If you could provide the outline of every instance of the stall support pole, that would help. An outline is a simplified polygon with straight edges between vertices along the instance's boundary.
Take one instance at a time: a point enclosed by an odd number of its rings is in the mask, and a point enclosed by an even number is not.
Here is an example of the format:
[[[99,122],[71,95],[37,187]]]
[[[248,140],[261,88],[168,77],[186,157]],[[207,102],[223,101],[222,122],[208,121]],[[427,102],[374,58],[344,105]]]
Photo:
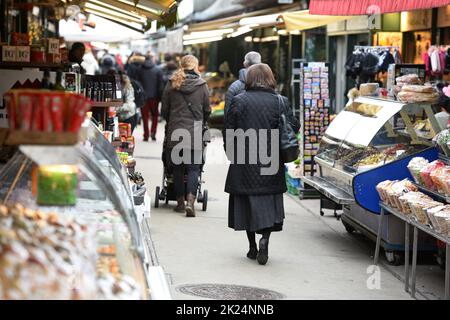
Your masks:
[[[418,231],[417,227],[414,226],[414,230],[413,247],[412,269],[412,273],[411,292],[411,297],[415,298],[416,288],[416,277],[417,257],[418,237]]]
[[[444,299],[446,300],[450,300],[450,244],[446,244],[446,257],[445,276],[445,294]]]
[[[377,237],[375,253],[374,258],[374,264],[378,266],[380,248],[381,242],[382,229],[383,225],[384,213],[384,208],[381,208],[380,214],[379,217],[379,224]]]
[[[409,285],[410,267],[409,261],[410,255],[410,230],[409,223],[405,221],[405,291],[409,293]]]

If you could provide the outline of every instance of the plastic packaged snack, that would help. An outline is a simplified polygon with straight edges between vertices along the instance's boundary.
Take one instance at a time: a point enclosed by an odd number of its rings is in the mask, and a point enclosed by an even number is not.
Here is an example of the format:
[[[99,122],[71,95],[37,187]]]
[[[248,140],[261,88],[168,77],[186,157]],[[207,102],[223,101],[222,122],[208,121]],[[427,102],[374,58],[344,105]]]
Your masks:
[[[436,187],[437,191],[442,194],[447,194],[447,189],[445,183],[446,179],[450,178],[450,167],[448,166],[443,166],[445,167],[436,168],[438,169],[434,170],[430,173],[430,177],[432,181]]]
[[[436,188],[430,176],[431,172],[446,165],[440,160],[436,160],[430,163],[420,171],[420,175],[422,182],[423,180],[423,185],[431,190],[436,190]]]
[[[432,86],[418,85],[411,85],[407,84],[402,87],[402,91],[420,93],[434,93],[435,91],[435,90]]]
[[[419,184],[423,184],[423,182],[420,175],[420,171],[429,164],[429,161],[422,157],[414,157],[409,163],[407,167],[409,170],[415,182]]]

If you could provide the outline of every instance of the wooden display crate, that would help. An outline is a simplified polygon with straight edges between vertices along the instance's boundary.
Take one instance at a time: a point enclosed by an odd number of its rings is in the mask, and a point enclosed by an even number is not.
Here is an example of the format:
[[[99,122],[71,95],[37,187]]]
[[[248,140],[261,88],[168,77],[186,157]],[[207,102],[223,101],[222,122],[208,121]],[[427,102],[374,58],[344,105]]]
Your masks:
[[[38,132],[15,130],[4,133],[3,132],[4,138],[2,142],[2,133],[0,130],[0,143],[11,146],[20,145],[74,145],[81,141],[86,140],[87,136],[87,132],[83,127],[78,133],[68,132]]]

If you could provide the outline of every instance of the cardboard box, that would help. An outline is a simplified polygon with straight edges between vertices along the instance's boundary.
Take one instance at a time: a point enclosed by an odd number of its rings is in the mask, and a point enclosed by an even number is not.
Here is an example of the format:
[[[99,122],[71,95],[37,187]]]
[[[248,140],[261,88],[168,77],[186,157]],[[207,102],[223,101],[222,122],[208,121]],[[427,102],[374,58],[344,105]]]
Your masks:
[[[10,46],[4,45],[6,46],[2,46],[2,61],[5,62],[16,62],[17,49],[16,46]]]
[[[28,46],[17,46],[16,49],[16,61],[19,62],[30,62],[30,47]]]

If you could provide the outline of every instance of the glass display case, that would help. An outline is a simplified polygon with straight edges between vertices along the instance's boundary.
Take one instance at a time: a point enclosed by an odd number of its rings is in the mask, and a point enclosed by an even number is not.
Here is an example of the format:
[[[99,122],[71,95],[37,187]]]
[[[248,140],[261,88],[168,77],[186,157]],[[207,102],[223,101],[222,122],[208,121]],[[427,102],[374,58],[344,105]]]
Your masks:
[[[380,181],[402,179],[410,176],[406,166],[413,156],[423,157],[431,161],[437,157],[437,149],[433,147],[432,139],[440,130],[431,106],[426,104],[407,104],[389,99],[366,97],[359,97],[338,114],[329,126],[323,138],[315,161],[319,167],[319,173],[312,177],[302,177],[303,181],[317,190],[328,199],[343,206],[342,222],[348,231],[358,230],[372,239],[378,231],[379,197],[375,187]],[[388,216],[384,223],[382,231],[382,243],[389,261],[390,253],[403,247],[404,239],[404,225],[394,217]],[[421,241],[421,245],[427,241]]]
[[[320,177],[330,176],[334,182],[348,193],[352,194],[352,179],[356,174],[377,168],[391,162],[414,154],[432,146],[431,138],[439,131],[439,126],[435,118],[430,105],[412,105],[386,99],[360,97],[348,106],[333,120],[321,141],[321,145],[315,160],[319,164],[321,171]]]
[[[35,260],[39,260],[44,280],[49,283],[59,276],[48,270],[64,270],[68,278],[81,279],[66,289],[26,290],[26,279],[20,279],[22,273],[17,275],[14,281],[3,278],[0,282],[0,297],[14,298],[14,294],[22,298],[35,298],[41,296],[56,299],[147,299],[151,298],[149,279],[148,251],[153,249],[146,246],[136,214],[131,190],[126,173],[113,148],[94,125],[90,124],[87,129],[88,135],[85,141],[74,146],[20,146],[16,154],[0,171],[0,200],[7,207],[0,207],[4,220],[0,213],[0,251],[12,249],[10,245],[2,247],[10,235],[12,243],[25,250],[16,252],[28,256],[37,255],[39,259],[30,259],[20,264],[24,271],[35,267]],[[79,226],[84,232],[80,243],[81,249],[72,243],[72,226]],[[46,241],[56,236],[54,230],[48,226],[63,229],[64,240],[60,243]],[[70,205],[53,205],[52,200],[60,200],[66,198],[75,201]],[[21,225],[32,225],[38,232],[26,235]],[[78,270],[74,267],[81,259],[88,268]],[[64,186],[64,197],[59,196],[56,186]],[[75,180],[74,195],[70,198],[71,182]],[[14,268],[20,263],[13,259],[9,266]],[[54,223],[48,220],[56,215]],[[22,219],[20,226],[14,223]],[[67,260],[67,255],[73,258]]]

